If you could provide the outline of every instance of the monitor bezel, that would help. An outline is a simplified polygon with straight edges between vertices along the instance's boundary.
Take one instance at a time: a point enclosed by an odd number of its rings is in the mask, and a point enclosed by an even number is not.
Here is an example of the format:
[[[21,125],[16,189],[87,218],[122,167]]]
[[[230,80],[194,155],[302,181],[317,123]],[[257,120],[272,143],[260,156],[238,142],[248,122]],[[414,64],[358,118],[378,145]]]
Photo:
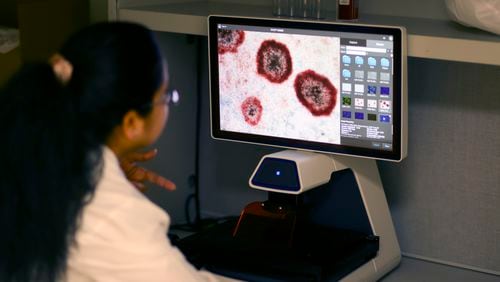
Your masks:
[[[211,134],[214,139],[247,143],[319,152],[331,154],[337,154],[392,161],[400,161],[406,157],[407,139],[407,111],[406,88],[406,32],[405,27],[345,23],[288,19],[241,17],[216,15],[210,15],[208,19],[208,45],[209,69]],[[240,25],[272,27],[303,29],[313,29],[329,31],[336,31],[354,33],[367,33],[392,35],[394,39],[394,66],[402,66],[394,69],[393,88],[393,136],[392,151],[317,142],[235,132],[220,130],[218,63],[217,28],[219,24]]]

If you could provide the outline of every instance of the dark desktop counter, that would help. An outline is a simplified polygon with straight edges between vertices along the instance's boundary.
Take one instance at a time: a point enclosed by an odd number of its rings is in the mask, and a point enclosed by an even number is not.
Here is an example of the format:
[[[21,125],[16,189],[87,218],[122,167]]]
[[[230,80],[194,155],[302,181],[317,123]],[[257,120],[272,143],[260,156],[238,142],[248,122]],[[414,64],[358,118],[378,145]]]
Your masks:
[[[490,274],[472,270],[419,259],[403,256],[400,265],[378,281],[385,282],[398,282],[402,281],[409,282],[419,282],[423,281],[430,282],[467,282],[471,281],[478,282],[500,282],[500,275]],[[171,233],[183,238],[193,235],[192,232],[173,229]]]
[[[378,236],[368,235],[358,232],[336,229],[326,229],[311,225],[304,228],[296,228],[291,237],[283,228],[274,222],[272,226],[265,225],[267,231],[263,237],[258,224],[253,224],[245,231],[233,236],[237,220],[230,220],[184,238],[177,242],[177,246],[191,263],[196,266],[223,275],[246,281],[337,281],[346,275],[375,257],[379,248]],[[264,220],[260,219],[259,224]]]

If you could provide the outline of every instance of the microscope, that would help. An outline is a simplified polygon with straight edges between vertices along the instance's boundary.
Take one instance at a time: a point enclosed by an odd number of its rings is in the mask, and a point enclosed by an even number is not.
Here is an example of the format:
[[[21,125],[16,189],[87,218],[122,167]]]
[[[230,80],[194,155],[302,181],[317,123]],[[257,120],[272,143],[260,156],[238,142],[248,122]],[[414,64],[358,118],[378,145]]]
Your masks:
[[[242,209],[239,218],[221,223],[182,240],[179,246],[189,260],[195,265],[226,276],[249,281],[375,281],[397,266],[401,259],[400,250],[377,166],[376,160],[399,162],[407,156],[406,30],[401,27],[290,19],[258,18],[227,16],[209,16],[208,25],[211,131],[213,139],[217,139],[285,148],[285,150],[263,156],[249,179],[249,188],[267,191],[268,200],[251,202]]]
[[[401,257],[397,239],[375,161],[347,156],[338,156],[295,150],[286,150],[263,156],[248,182],[251,188],[268,191],[268,200],[249,203],[242,211],[239,219],[225,222],[206,231],[184,239],[180,247],[194,264],[220,274],[248,281],[375,281],[399,264]]]

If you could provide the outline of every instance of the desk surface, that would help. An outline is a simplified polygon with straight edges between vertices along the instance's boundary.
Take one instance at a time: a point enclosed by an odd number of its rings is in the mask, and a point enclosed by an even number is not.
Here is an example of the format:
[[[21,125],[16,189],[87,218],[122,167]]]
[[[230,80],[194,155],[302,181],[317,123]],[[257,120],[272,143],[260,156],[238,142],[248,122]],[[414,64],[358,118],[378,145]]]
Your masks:
[[[379,281],[384,282],[398,282],[402,281],[409,282],[419,282],[423,281],[430,282],[468,282],[472,281],[477,282],[500,282],[500,276],[493,275],[460,268],[436,263],[405,257],[403,257],[400,265],[382,279]]]
[[[422,282],[420,281],[433,282],[500,282],[500,276],[495,275],[442,264],[422,260],[408,257],[402,257],[400,265],[380,280],[380,282]],[[171,230],[175,234],[182,238],[192,234],[192,232],[189,232],[177,230]]]

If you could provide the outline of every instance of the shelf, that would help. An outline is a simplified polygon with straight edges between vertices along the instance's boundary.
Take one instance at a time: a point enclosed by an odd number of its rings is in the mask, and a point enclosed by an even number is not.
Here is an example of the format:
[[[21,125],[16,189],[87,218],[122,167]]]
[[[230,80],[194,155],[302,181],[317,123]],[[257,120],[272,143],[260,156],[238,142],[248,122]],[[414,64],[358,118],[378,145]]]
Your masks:
[[[495,65],[500,66],[500,37],[477,29],[465,27],[450,21],[426,19],[367,15],[363,15],[358,23],[405,26],[408,32],[408,55],[414,57],[464,62]],[[118,19],[139,22],[156,31],[180,33],[207,36],[207,15],[227,15],[257,17],[272,17],[271,7],[261,6],[223,3],[192,2],[183,3],[125,7],[118,9]],[[334,12],[326,14],[326,21],[334,21]]]

